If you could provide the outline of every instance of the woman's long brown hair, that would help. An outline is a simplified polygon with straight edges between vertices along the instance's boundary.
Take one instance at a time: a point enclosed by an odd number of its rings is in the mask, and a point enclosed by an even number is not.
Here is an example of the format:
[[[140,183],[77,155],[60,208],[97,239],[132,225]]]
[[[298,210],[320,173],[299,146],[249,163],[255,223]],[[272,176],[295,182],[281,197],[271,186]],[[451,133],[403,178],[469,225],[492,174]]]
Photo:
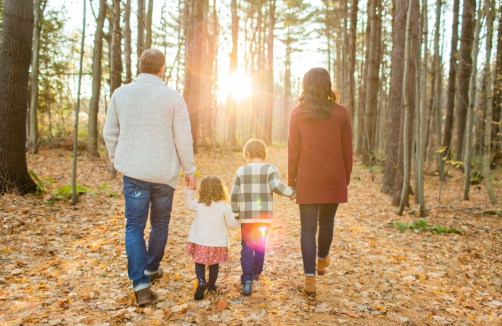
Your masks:
[[[328,71],[323,68],[313,68],[304,75],[302,83],[302,93],[298,100],[298,105],[300,114],[306,121],[317,122],[325,121],[330,115],[335,104],[338,100],[336,93],[333,91],[330,77]]]

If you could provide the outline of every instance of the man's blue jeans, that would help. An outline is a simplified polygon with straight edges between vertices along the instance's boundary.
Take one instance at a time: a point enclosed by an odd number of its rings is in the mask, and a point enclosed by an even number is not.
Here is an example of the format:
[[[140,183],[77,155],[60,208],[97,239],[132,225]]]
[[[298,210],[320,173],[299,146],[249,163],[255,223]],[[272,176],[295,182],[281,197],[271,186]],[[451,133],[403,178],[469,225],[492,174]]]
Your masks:
[[[136,292],[150,286],[150,278],[147,274],[152,274],[157,271],[164,254],[164,250],[167,242],[168,234],[168,230],[171,214],[174,191],[175,189],[167,185],[141,181],[123,176],[123,192],[125,199],[125,215],[127,219],[126,223],[125,244],[128,262],[128,273],[129,277],[133,282],[133,287]],[[147,250],[144,237],[144,231],[147,222],[149,211],[151,228]]]
[[[266,244],[266,239],[270,225],[266,223],[241,223],[241,234],[242,238],[241,243],[242,247],[241,252],[241,265],[243,273],[241,276],[241,284],[253,279],[253,275],[259,275],[263,272]]]

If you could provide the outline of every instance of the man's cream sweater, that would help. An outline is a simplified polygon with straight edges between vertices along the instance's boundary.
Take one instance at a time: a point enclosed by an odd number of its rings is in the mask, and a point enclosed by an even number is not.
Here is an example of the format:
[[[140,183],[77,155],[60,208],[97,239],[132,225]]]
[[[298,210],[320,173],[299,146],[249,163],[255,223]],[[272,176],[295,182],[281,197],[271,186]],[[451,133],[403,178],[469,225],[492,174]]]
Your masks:
[[[142,73],[131,83],[116,89],[111,98],[104,129],[103,134],[110,158],[117,170],[125,176],[147,182],[166,184],[176,189],[181,167],[186,175],[193,176],[195,172],[193,146],[189,115],[183,98],[179,93],[165,85],[163,81],[155,75]]]

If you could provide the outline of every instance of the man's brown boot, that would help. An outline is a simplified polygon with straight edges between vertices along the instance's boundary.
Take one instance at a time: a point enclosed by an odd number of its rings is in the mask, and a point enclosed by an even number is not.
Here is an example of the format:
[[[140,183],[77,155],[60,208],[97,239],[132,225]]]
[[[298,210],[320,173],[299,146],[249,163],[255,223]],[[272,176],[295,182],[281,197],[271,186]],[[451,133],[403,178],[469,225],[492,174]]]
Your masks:
[[[163,275],[163,270],[159,267],[156,273],[149,275],[150,281],[152,283],[160,279],[162,279]]]
[[[151,303],[155,303],[157,301],[158,297],[156,293],[149,288],[147,288],[141,290],[137,292],[135,292],[136,300],[139,306],[141,307]]]
[[[319,258],[317,261],[317,271],[318,275],[324,275],[325,273],[326,268],[330,265],[330,260],[329,255],[324,259],[320,260]]]

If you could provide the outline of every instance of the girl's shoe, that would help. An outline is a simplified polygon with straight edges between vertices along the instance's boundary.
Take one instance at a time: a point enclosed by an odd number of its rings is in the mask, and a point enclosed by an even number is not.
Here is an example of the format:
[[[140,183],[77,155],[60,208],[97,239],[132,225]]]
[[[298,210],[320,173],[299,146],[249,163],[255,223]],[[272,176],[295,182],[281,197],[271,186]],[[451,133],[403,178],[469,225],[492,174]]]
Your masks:
[[[203,281],[201,282],[200,283],[197,279],[196,281],[197,282],[197,286],[194,293],[194,299],[197,300],[202,300],[204,297],[204,292],[206,291],[207,287],[207,283]]]
[[[217,290],[217,286],[215,284],[207,283],[207,291],[211,293],[215,293]]]
[[[324,275],[325,273],[326,268],[330,265],[330,260],[329,255],[325,257],[327,258],[322,259],[322,260],[318,258],[317,263],[317,274],[320,275]]]
[[[316,279],[315,275],[313,276],[305,276],[305,282],[304,287],[300,288],[301,291],[308,296],[311,297],[315,296],[316,292]]]

